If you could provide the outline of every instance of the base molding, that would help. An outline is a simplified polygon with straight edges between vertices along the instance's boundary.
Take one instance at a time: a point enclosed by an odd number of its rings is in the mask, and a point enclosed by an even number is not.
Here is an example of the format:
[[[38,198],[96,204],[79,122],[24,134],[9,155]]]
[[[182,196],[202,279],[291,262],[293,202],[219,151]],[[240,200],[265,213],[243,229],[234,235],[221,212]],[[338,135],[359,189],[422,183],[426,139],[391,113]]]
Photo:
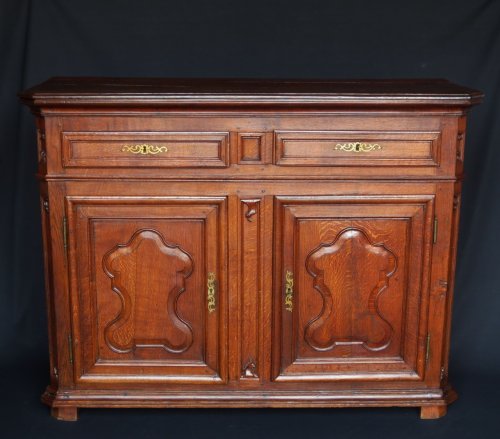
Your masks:
[[[421,390],[384,390],[334,391],[330,390],[312,391],[290,390],[255,390],[183,391],[109,390],[55,390],[48,387],[41,400],[52,408],[54,418],[66,420],[76,419],[76,408],[114,408],[118,407],[129,408],[300,408],[315,407],[319,408],[352,407],[421,407],[421,419],[434,419],[446,415],[446,407],[456,399],[457,395],[450,386],[445,389]]]

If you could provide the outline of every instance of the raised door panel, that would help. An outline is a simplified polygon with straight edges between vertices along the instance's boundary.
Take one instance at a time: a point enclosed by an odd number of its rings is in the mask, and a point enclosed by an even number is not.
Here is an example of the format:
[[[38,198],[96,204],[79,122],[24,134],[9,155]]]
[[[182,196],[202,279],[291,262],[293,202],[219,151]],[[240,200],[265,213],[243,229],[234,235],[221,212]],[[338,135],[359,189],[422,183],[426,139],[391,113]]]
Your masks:
[[[420,380],[424,379],[425,343],[425,329],[422,318],[427,302],[432,233],[433,196],[424,196],[348,197],[313,197],[295,198],[279,197],[276,202],[276,237],[275,314],[277,333],[273,359],[273,373],[276,381],[297,381],[354,379],[371,380],[397,379]]]
[[[69,229],[71,288],[74,342],[75,376],[78,383],[135,381],[162,382],[224,382],[226,378],[226,356],[223,339],[223,311],[225,290],[224,277],[225,239],[223,234],[225,217],[225,198],[122,198],[108,197],[104,199],[69,197],[67,203]]]

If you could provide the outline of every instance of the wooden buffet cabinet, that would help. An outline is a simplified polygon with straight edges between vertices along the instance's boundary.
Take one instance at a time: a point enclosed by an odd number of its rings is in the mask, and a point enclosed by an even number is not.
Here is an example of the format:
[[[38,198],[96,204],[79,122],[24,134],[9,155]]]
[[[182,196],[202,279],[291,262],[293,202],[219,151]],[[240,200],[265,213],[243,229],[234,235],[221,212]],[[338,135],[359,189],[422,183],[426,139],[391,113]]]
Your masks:
[[[444,416],[447,405],[457,397],[447,381],[450,326],[467,110],[482,99],[481,93],[442,80],[312,81],[55,78],[20,94],[36,116],[50,350],[50,384],[42,398],[57,419],[75,420],[78,407],[307,407],[420,406],[422,419]]]

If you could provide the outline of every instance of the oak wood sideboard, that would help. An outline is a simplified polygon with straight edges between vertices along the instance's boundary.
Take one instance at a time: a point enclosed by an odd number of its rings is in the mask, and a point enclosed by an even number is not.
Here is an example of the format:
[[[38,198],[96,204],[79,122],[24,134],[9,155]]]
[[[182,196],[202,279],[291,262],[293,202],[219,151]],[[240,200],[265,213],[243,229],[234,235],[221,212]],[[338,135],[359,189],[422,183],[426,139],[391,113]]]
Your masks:
[[[442,80],[382,80],[366,81],[288,80],[53,78],[20,94],[36,118],[50,352],[50,383],[42,398],[57,419],[76,420],[78,407],[318,407],[419,406],[422,418],[440,418],[457,395],[448,383],[448,356],[467,111],[482,100],[482,93]]]

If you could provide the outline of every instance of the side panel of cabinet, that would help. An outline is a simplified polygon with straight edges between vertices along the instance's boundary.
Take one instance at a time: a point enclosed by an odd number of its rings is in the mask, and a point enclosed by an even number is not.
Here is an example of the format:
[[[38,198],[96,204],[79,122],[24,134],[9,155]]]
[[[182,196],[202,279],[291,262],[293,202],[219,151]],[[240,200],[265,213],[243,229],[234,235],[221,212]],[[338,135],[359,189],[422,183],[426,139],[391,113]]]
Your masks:
[[[224,383],[227,375],[225,343],[221,337],[225,314],[223,310],[226,302],[226,237],[226,197],[84,197],[68,196],[66,200],[69,237],[69,260],[75,380],[78,386],[100,382],[107,383],[143,382]]]
[[[427,306],[432,250],[434,205],[434,195],[419,195],[367,196],[358,195],[330,197],[277,197],[275,205],[275,324],[278,334],[274,341],[273,374],[275,381],[396,380],[423,380],[426,354],[424,316]]]

